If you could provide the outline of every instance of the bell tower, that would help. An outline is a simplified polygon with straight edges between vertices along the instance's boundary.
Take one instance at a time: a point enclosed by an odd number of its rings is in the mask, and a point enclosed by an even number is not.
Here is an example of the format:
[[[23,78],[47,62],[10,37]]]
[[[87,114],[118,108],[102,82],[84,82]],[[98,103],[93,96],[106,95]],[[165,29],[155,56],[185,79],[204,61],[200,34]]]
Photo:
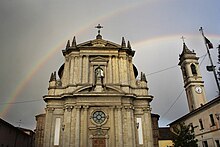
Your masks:
[[[188,105],[190,112],[198,108],[204,104],[206,103],[206,99],[204,86],[204,82],[202,79],[202,77],[199,68],[199,63],[198,61],[199,57],[197,57],[195,52],[188,49],[184,41],[183,46],[183,50],[181,54],[179,56],[179,62],[178,64],[181,68],[184,82],[184,86],[186,93],[187,97]]]

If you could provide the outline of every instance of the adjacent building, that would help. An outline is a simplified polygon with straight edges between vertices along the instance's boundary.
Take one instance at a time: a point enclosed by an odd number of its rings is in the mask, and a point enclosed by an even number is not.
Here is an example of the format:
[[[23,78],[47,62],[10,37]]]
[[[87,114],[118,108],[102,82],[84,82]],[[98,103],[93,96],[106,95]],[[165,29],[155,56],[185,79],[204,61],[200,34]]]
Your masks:
[[[28,129],[20,128],[14,126],[4,120],[0,118],[0,146],[3,147],[32,147],[34,144],[34,132]]]

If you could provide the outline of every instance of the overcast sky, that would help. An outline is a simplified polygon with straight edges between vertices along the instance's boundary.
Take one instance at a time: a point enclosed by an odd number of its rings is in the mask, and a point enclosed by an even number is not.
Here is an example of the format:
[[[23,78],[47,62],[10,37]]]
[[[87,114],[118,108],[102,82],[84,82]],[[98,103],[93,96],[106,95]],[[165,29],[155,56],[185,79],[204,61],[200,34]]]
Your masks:
[[[179,56],[182,50],[182,43],[181,36],[184,36],[188,48],[195,51],[200,59],[202,76],[205,83],[206,93],[208,102],[217,96],[217,90],[213,75],[204,69],[209,63],[205,47],[202,37],[198,30],[202,25],[206,36],[213,44],[215,48],[220,42],[220,0],[107,0],[19,0],[0,0],[0,45],[1,49],[0,58],[0,107],[1,117],[13,125],[34,129],[35,127],[35,115],[39,114],[44,112],[45,104],[42,98],[43,95],[47,94],[48,83],[50,75],[53,71],[57,71],[64,61],[62,50],[65,46],[68,39],[72,40],[75,35],[78,44],[95,38],[97,31],[94,27],[99,23],[105,27],[100,31],[104,39],[121,44],[121,37],[125,37],[126,41],[130,40],[132,48],[136,51],[133,61],[139,72],[142,71],[146,73],[149,87],[149,94],[153,95],[154,99],[151,104],[152,112],[160,115],[160,125],[165,126],[170,122],[188,113],[188,107],[184,90],[182,77],[180,69],[177,65]],[[211,52],[215,65],[217,62],[217,49],[212,49]]]

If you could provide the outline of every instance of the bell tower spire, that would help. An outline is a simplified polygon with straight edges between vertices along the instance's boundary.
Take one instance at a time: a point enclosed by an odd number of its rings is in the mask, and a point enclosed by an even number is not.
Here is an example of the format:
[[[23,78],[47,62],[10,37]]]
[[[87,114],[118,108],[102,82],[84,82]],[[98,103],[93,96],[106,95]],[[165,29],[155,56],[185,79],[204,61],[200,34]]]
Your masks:
[[[184,40],[184,38],[182,38],[183,40],[183,48],[182,52],[179,56],[179,64],[177,64],[181,67],[184,83],[184,87],[186,92],[188,103],[188,105],[190,112],[206,103],[206,99],[204,86],[204,82],[200,73],[198,58],[199,60],[199,57],[197,57],[195,52],[188,49]]]

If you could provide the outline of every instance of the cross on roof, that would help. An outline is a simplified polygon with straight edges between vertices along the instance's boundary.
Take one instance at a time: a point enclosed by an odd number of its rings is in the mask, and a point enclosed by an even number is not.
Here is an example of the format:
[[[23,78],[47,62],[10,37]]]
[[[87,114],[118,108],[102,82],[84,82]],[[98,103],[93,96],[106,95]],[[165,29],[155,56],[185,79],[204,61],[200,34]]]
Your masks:
[[[96,26],[94,27],[98,29],[98,35],[100,35],[100,30],[104,27],[102,26],[99,24]]]
[[[183,35],[181,38],[183,42],[184,44],[185,42],[185,37]]]

